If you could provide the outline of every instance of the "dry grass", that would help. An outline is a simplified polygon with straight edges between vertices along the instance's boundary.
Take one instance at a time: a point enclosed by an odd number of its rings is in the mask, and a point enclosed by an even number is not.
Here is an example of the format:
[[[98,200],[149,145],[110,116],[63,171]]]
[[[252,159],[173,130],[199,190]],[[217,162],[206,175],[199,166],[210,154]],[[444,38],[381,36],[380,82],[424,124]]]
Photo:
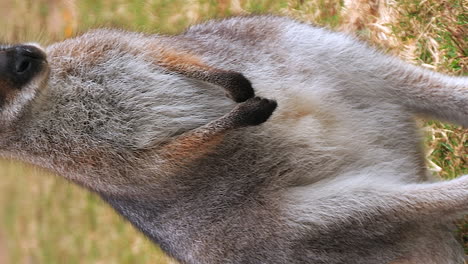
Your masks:
[[[268,12],[292,16],[302,20],[351,33],[377,46],[410,62],[442,72],[459,75],[467,73],[468,58],[467,53],[468,19],[465,0],[342,0],[216,0],[144,0],[0,0],[0,23],[4,29],[0,34],[0,42],[18,42],[35,40],[45,44],[75,35],[92,27],[103,26],[119,27],[138,31],[174,33],[183,29],[186,25],[210,18],[239,14]],[[4,160],[0,165],[0,248],[0,263],[122,263],[170,263],[171,261],[119,217],[94,195],[40,170]],[[468,174],[468,131],[455,126],[434,122],[427,122],[424,127],[427,133],[428,165],[435,174],[447,179],[463,174]],[[460,225],[460,235],[468,244],[468,225],[466,221]]]

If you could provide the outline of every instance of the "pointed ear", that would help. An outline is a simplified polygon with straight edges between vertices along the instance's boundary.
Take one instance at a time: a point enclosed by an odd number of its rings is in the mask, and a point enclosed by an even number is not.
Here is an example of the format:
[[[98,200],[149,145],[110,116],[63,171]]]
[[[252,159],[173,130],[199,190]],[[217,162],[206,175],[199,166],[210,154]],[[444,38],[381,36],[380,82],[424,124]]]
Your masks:
[[[255,96],[254,91],[250,82],[244,75],[238,72],[220,69],[209,66],[202,62],[202,60],[196,56],[185,52],[180,52],[169,49],[161,49],[157,57],[157,64],[166,68],[171,71],[173,71],[191,78],[218,85],[224,88],[227,96],[236,102],[242,102]]]

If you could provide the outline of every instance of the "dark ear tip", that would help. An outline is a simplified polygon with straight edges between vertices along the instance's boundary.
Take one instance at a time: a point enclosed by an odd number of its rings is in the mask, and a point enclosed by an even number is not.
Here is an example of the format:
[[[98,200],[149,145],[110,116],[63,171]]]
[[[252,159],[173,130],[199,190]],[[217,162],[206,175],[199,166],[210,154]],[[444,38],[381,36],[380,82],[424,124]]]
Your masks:
[[[226,72],[226,83],[225,87],[229,93],[229,97],[236,102],[243,102],[250,98],[254,97],[255,93],[250,81],[242,74],[237,72],[233,72],[229,71],[231,72]]]

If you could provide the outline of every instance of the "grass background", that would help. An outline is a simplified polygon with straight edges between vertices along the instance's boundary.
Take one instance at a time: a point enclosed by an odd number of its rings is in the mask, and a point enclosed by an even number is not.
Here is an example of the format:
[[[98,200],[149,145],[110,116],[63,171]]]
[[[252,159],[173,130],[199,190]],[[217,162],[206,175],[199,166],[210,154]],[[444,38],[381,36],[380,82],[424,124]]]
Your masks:
[[[261,13],[272,13],[290,16],[337,30],[349,32],[387,52],[396,55],[409,62],[438,71],[455,75],[465,75],[468,68],[468,16],[466,0],[385,0],[227,0],[53,0],[0,0],[0,42],[13,42],[34,41],[45,44],[73,36],[90,28],[106,26],[149,32],[176,33],[188,25],[208,19],[240,14]],[[0,263],[71,263],[174,263],[94,195],[42,170],[12,161],[0,161]],[[430,121],[420,121],[426,134],[427,160],[428,167],[436,174],[447,180],[468,172],[468,131],[456,126]],[[466,220],[459,223],[459,235],[468,250],[468,224]]]

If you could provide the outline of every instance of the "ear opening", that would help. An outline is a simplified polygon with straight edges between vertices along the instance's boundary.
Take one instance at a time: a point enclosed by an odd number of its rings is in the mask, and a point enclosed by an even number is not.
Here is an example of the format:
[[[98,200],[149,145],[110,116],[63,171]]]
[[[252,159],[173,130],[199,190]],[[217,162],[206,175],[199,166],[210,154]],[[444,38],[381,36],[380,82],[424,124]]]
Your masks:
[[[170,50],[160,50],[160,54],[158,54],[157,64],[162,66],[169,70],[183,75],[187,77],[203,81],[220,86],[225,89],[227,96],[236,102],[242,102],[255,96],[255,94],[250,81],[241,73],[233,71],[219,69],[207,65],[201,61],[201,59],[196,56],[187,53],[183,53]]]

